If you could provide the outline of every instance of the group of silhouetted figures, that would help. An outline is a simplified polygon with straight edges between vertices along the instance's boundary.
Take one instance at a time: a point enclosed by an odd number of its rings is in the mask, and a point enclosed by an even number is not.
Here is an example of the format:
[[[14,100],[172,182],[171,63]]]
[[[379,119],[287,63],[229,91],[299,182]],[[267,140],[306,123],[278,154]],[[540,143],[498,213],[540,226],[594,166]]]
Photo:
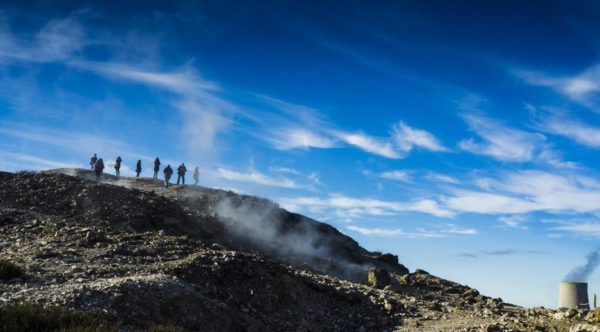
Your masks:
[[[95,173],[97,182],[99,180],[105,167],[102,158],[98,158],[95,153],[90,160],[90,167]],[[185,185],[185,176],[187,169],[183,162],[177,169],[178,178],[177,181],[177,185]],[[163,170],[165,187],[169,187],[169,182],[173,174],[173,170],[169,164]],[[116,177],[120,177],[120,170],[122,162],[122,158],[118,155],[114,165]],[[161,163],[158,157],[154,161],[154,170],[153,179],[158,179],[158,175]],[[141,160],[137,160],[135,171],[136,172],[136,176],[138,179],[142,170],[142,164]],[[199,168],[196,167],[193,174],[194,180],[194,185],[197,185],[199,180]]]

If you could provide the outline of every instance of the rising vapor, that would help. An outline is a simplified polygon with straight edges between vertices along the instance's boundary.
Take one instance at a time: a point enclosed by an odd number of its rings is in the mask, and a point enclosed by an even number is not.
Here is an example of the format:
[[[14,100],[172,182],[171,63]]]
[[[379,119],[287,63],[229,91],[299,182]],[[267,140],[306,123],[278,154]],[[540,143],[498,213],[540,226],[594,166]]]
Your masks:
[[[586,256],[587,262],[583,265],[576,267],[569,272],[565,278],[565,281],[574,282],[587,282],[588,279],[600,262],[600,249],[595,249],[597,250],[593,251]]]

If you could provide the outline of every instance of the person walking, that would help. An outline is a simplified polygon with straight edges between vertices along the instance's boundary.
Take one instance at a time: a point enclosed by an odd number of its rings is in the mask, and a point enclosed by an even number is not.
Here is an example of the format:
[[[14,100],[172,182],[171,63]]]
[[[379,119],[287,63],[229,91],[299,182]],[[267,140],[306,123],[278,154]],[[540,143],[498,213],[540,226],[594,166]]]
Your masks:
[[[142,171],[142,169],[141,160],[138,160],[136,166],[136,177],[138,177],[139,179],[140,174]]]
[[[166,165],[168,166],[164,168],[163,172],[164,174],[165,188],[168,188],[170,179],[173,173],[173,171],[170,165]]]
[[[96,153],[94,153],[90,160],[90,166],[91,168],[89,169],[93,170],[95,169],[95,165],[98,159]]]
[[[154,161],[154,172],[153,179],[157,179],[158,177],[158,171],[159,173],[161,163],[159,158],[157,156],[156,159]]]
[[[195,167],[195,169],[193,175],[194,181],[194,185],[197,185],[199,181],[199,167]]]
[[[185,174],[187,171],[186,167],[185,166],[183,162],[177,169],[178,173],[177,185],[179,185],[181,179],[182,186],[183,185],[185,185]]]
[[[116,172],[116,176],[119,177],[120,175],[120,169],[122,160],[120,156],[118,156],[115,162],[114,167]]]
[[[96,175],[96,180],[99,181],[104,168],[104,164],[102,158],[99,158],[95,163],[93,167]]]

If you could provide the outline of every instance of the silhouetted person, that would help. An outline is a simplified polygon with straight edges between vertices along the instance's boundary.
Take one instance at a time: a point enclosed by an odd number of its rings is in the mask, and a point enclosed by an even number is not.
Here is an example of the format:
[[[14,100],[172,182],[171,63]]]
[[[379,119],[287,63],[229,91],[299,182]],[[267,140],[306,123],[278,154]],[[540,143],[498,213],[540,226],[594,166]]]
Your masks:
[[[177,169],[178,173],[178,177],[177,184],[179,185],[181,179],[182,185],[185,185],[185,174],[187,171],[186,167],[185,166],[183,162]]]
[[[93,167],[96,175],[96,179],[98,182],[100,178],[104,168],[104,164],[102,158],[99,158],[95,163]]]
[[[90,162],[90,164],[91,170],[94,170],[95,166],[95,162],[96,163],[98,159],[96,153],[93,153],[95,154],[91,157]]]
[[[195,169],[193,175],[194,181],[194,185],[197,185],[199,181],[199,167],[195,167]]]
[[[122,160],[120,156],[118,156],[115,162],[115,163],[114,167],[116,172],[116,176],[119,177],[120,175],[120,169]]]
[[[136,166],[136,177],[140,177],[139,176],[142,171],[141,160],[138,160]]]
[[[154,174],[153,179],[157,179],[158,177],[158,171],[159,173],[161,163],[159,158],[157,156],[156,159],[154,161]]]
[[[166,165],[168,166],[163,170],[164,176],[165,186],[167,189],[169,185],[169,181],[173,173],[173,171],[170,165]]]

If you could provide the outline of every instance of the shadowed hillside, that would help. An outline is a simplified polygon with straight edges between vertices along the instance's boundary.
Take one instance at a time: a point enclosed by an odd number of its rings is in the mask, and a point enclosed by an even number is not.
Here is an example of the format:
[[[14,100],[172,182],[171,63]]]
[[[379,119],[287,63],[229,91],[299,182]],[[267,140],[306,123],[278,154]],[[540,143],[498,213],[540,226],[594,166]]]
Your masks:
[[[522,309],[482,295],[468,287],[433,276],[421,270],[411,273],[397,261],[397,256],[369,252],[331,226],[284,210],[267,200],[226,191],[190,186],[164,188],[161,182],[147,179],[105,177],[100,183],[90,180],[93,174],[84,170],[63,169],[37,173],[0,173],[0,235],[1,259],[13,265],[0,286],[1,299],[0,324],[11,306],[20,303],[58,306],[96,315],[111,322],[118,322],[118,329],[126,331],[148,328],[152,324],[160,324],[178,330],[203,331],[288,331],[370,331],[415,330],[438,331],[465,330],[469,331],[566,330],[584,317],[584,311],[555,312],[544,309]]]

